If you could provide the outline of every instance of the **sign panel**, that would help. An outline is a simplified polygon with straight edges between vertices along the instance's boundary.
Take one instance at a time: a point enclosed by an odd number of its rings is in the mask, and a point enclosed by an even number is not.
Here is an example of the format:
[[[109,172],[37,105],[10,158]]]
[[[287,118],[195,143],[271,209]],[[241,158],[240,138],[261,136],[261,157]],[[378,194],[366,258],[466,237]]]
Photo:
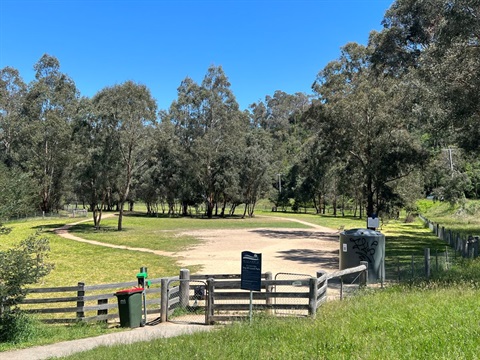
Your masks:
[[[379,228],[380,223],[380,219],[377,217],[368,217],[367,220],[367,228],[370,229],[375,229]]]
[[[243,251],[241,254],[241,289],[255,291],[261,291],[261,253],[254,253],[247,251]]]

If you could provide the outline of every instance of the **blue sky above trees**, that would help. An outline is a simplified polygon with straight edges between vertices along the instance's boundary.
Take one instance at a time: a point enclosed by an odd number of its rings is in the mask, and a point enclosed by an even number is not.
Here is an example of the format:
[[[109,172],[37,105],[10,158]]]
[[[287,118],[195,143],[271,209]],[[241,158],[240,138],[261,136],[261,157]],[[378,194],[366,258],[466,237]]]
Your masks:
[[[158,102],[160,109],[166,109],[176,97],[176,89],[187,75],[200,83],[210,65],[221,65],[229,78],[232,89],[242,109],[277,90],[289,93],[302,92],[308,93],[317,73],[330,61],[338,58],[340,47],[351,41],[366,44],[370,30],[381,30],[381,19],[393,0],[258,0],[216,0],[204,1],[182,0],[142,0],[138,1],[122,0],[0,0],[0,68],[11,66],[18,69],[26,82],[33,80],[34,75],[33,66],[45,52],[57,57],[61,64],[61,71],[67,73],[75,82],[82,95],[90,97],[103,88],[131,80],[147,85]]]

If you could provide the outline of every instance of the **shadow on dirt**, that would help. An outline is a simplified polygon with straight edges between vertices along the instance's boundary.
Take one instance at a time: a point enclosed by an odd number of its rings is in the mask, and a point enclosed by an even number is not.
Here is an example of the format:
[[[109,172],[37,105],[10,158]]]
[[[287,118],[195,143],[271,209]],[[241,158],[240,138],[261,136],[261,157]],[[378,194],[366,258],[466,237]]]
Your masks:
[[[280,255],[276,256],[284,260],[294,261],[303,264],[314,264],[318,265],[318,271],[325,267],[330,268],[338,269],[339,263],[338,258],[339,250],[328,251],[305,249],[295,249],[293,250],[286,250],[278,252]]]
[[[278,239],[295,239],[299,238],[324,240],[327,241],[338,242],[339,238],[338,234],[332,233],[321,232],[304,230],[289,231],[268,229],[259,229],[257,230],[252,230],[252,232],[267,237]]]

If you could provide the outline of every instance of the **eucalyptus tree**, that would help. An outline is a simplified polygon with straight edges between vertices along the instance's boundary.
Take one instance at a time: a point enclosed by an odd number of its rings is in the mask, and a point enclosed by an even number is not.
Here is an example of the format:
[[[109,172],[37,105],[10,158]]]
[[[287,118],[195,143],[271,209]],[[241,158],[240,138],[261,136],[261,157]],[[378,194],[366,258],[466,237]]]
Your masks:
[[[13,217],[20,216],[30,213],[36,202],[36,189],[34,184],[26,173],[17,168],[9,168],[4,164],[0,162],[0,220]]]
[[[478,127],[480,108],[480,96],[477,91],[480,81],[480,4],[479,0],[458,0],[454,1],[440,0],[427,1],[397,0],[387,12],[383,22],[384,28],[380,33],[372,35],[372,41],[375,45],[375,51],[372,56],[375,66],[382,71],[393,69],[397,73],[401,71],[405,72],[413,68],[418,69],[417,76],[436,98],[438,104],[445,113],[441,125],[446,126],[451,125],[450,130],[456,129],[459,136],[460,144],[469,150],[478,151],[480,146]],[[409,58],[408,65],[405,61],[401,61],[402,57]]]
[[[230,84],[226,75],[221,67],[210,66],[200,86],[188,77],[183,81],[178,89],[178,99],[172,103],[169,114],[171,120],[175,127],[175,132],[185,151],[186,158],[185,165],[187,169],[184,173],[190,177],[190,189],[196,189],[200,187],[203,199],[206,204],[206,213],[208,218],[212,218],[214,209],[221,197],[226,195],[226,189],[234,187],[238,180],[238,173],[236,169],[240,155],[241,143],[248,121],[245,114],[240,111],[235,98],[230,88]]]
[[[400,0],[395,2],[385,15],[384,28],[380,33],[372,34],[371,41],[375,46],[375,51],[372,56],[372,60],[377,70],[396,76],[400,73],[409,73],[412,82],[416,82],[419,88],[423,90],[413,110],[424,128],[424,138],[428,138],[433,156],[456,143],[461,147],[477,156],[480,151],[480,131],[478,125],[480,121],[480,96],[478,92],[480,79],[480,0],[460,0],[452,1],[442,0],[424,1]],[[463,181],[446,176],[445,187],[455,187]]]
[[[18,148],[19,160],[24,170],[30,173],[38,185],[40,198],[39,205],[41,210],[48,212],[59,207],[67,182],[65,180],[71,169],[71,150],[72,120],[77,110],[78,93],[73,80],[60,71],[60,63],[55,57],[45,54],[35,65],[35,80],[29,84],[23,105],[23,117],[19,135],[22,140]]]
[[[20,75],[17,69],[10,67],[6,67],[0,70],[0,160],[9,166],[14,165],[14,159],[15,155],[12,151],[17,147],[20,140],[19,132],[23,102],[26,94],[27,87]]]
[[[256,204],[259,199],[265,197],[271,185],[272,174],[270,165],[272,160],[270,138],[263,129],[255,128],[246,133],[245,146],[241,151],[244,155],[239,167],[240,169],[239,182],[240,194],[239,203],[244,203],[245,207],[243,217],[247,216],[252,217],[254,213]]]
[[[149,90],[145,85],[138,84],[128,81],[122,84],[104,88],[94,96],[92,100],[96,113],[106,130],[112,142],[115,150],[119,155],[119,170],[116,174],[115,185],[119,195],[119,207],[118,230],[122,230],[122,223],[125,203],[128,199],[134,176],[138,174],[146,162],[146,153],[149,149],[147,142],[150,126],[156,119],[156,102],[152,97]]]
[[[121,169],[119,165],[121,162],[120,153],[117,148],[115,143],[116,135],[96,112],[91,99],[87,98],[82,98],[79,103],[79,110],[75,119],[74,134],[74,145],[75,149],[74,154],[75,164],[73,173],[75,178],[74,183],[74,190],[84,203],[87,203],[93,215],[94,225],[96,229],[100,228],[103,210],[108,202],[110,196],[115,187],[117,177]]]
[[[315,105],[322,110],[311,114],[321,115],[314,119],[321,139],[334,149],[349,162],[360,168],[367,205],[367,214],[370,215],[381,210],[383,204],[387,201],[391,183],[412,173],[425,159],[425,154],[414,132],[414,124],[398,110],[404,100],[402,85],[397,79],[374,76],[369,65],[369,49],[354,43],[343,46],[340,58],[328,64],[318,75],[313,88],[319,97]]]
[[[264,100],[250,105],[250,116],[252,125],[263,129],[270,135],[271,139],[272,184],[277,189],[271,193],[271,200],[278,206],[285,206],[289,200],[289,195],[284,191],[282,192],[278,183],[278,177],[284,177],[291,172],[290,168],[299,161],[304,143],[308,137],[302,115],[308,108],[310,104],[310,98],[306,95],[302,93],[289,94],[279,90],[276,90],[273,96],[267,95]]]

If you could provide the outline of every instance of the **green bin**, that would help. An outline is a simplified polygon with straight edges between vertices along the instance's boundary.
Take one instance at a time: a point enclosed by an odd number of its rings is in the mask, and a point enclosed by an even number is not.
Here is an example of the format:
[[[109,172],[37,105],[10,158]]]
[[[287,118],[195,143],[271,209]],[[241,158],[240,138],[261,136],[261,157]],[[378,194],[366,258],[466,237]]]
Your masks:
[[[120,322],[120,327],[127,327],[134,328],[138,327],[142,325],[142,296],[143,288],[133,288],[119,291],[114,294],[117,296]]]

